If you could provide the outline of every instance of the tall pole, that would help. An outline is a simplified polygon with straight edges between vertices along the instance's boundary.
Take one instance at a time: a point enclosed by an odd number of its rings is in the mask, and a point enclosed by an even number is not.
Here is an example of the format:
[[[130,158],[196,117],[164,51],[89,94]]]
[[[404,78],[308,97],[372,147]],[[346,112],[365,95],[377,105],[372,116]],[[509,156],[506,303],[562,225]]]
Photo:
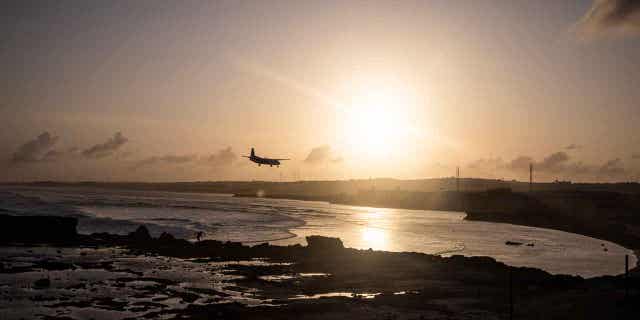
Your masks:
[[[513,320],[514,309],[513,292],[513,273],[512,268],[509,268],[509,320]]]
[[[459,194],[460,190],[459,185],[460,173],[459,166],[457,167],[456,178],[456,190]]]
[[[530,175],[529,187],[529,192],[532,192],[533,184],[533,165],[534,164],[530,163],[529,170]]]
[[[629,256],[627,253],[625,256],[625,275],[624,279],[625,293],[625,299],[628,299],[629,291],[629,283],[628,285],[629,279]]]

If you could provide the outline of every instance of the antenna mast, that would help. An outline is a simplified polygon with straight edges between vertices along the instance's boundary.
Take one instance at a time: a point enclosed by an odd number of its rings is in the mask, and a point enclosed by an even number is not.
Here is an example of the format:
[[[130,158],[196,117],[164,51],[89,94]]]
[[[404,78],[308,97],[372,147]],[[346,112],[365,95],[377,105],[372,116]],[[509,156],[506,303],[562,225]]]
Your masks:
[[[533,186],[533,165],[534,164],[530,163],[529,168],[529,174],[530,172],[529,181],[529,192],[532,192]]]

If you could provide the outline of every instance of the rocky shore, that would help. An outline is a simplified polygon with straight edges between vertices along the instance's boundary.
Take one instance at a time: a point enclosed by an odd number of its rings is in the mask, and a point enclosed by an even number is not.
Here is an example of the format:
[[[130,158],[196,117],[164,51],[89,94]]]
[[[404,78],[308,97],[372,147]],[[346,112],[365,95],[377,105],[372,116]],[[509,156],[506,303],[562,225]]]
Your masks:
[[[18,240],[2,239],[0,250],[5,252],[0,270],[0,285],[4,291],[0,297],[0,314],[5,314],[7,319],[20,317],[8,310],[17,310],[15,304],[41,308],[42,319],[80,319],[83,311],[111,311],[114,318],[162,318],[174,316],[197,319],[284,319],[294,317],[318,319],[475,319],[503,319],[511,316],[520,319],[556,318],[571,319],[633,318],[640,314],[636,304],[640,301],[640,274],[634,269],[626,279],[624,275],[585,279],[575,276],[553,275],[537,269],[511,267],[487,257],[445,257],[416,253],[398,253],[344,248],[340,239],[314,236],[307,238],[308,245],[274,246],[265,243],[253,246],[209,240],[194,243],[165,234],[152,238],[143,225],[129,235],[94,234],[79,235],[66,229],[49,228],[49,238],[24,236]],[[30,228],[59,225],[68,218],[46,217],[19,217],[30,220]],[[85,275],[61,289],[59,284],[79,272],[93,273],[97,270],[114,274],[111,279]],[[11,229],[18,233],[24,225],[18,218],[2,216],[1,232]],[[53,246],[58,250],[50,255],[37,254],[37,258],[27,264],[15,257]],[[58,275],[34,280],[26,291],[16,287],[17,279],[43,273]],[[51,244],[57,232],[68,239],[63,243]],[[70,250],[82,251],[72,257],[65,254]],[[100,250],[112,250],[104,256],[99,255]],[[108,296],[99,295],[106,287]],[[141,259],[138,266],[130,261]],[[115,310],[127,310],[117,314]]]

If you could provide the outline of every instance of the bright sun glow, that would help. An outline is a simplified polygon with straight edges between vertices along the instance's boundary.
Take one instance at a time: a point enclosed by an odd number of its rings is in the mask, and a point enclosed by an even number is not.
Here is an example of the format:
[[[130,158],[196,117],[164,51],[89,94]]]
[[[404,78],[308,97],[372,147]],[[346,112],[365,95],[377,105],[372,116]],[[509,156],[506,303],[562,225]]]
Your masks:
[[[385,230],[376,228],[365,227],[362,231],[362,239],[364,243],[364,246],[378,250],[382,250],[386,249],[386,244],[387,242]]]
[[[406,146],[411,128],[411,113],[412,103],[409,94],[398,88],[383,85],[377,86],[369,86],[357,88],[352,92],[352,96],[344,107],[345,115],[345,140],[349,148],[355,153],[370,157],[376,157],[389,155],[395,152],[399,152]]]

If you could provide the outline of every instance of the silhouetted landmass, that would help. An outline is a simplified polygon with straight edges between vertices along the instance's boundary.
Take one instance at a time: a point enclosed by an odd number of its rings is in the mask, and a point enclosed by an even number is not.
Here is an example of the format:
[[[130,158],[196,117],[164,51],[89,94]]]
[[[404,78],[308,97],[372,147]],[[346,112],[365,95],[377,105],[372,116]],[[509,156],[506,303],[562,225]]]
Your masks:
[[[52,216],[22,216],[0,215],[0,243],[9,241],[24,242],[38,242],[59,243],[72,242],[76,240],[77,235],[76,231],[77,219],[68,217]]]
[[[138,182],[97,182],[93,181],[77,182],[61,182],[47,181],[24,183],[4,183],[4,185],[25,186],[60,187],[88,187],[114,189],[147,190],[183,192],[221,193],[234,194],[256,194],[259,190],[268,195],[282,194],[302,196],[317,196],[341,194],[355,194],[364,190],[391,191],[431,192],[456,191],[456,178],[443,178],[408,180],[402,180],[386,178],[377,179],[306,181],[281,182],[263,181],[205,181],[183,182],[160,182],[156,183]],[[609,183],[572,183],[564,181],[540,183],[533,183],[533,191],[605,191],[625,193],[640,193],[640,184],[633,182]],[[460,191],[473,192],[500,189],[510,189],[514,192],[529,192],[529,182],[488,179],[465,178],[460,180]]]

